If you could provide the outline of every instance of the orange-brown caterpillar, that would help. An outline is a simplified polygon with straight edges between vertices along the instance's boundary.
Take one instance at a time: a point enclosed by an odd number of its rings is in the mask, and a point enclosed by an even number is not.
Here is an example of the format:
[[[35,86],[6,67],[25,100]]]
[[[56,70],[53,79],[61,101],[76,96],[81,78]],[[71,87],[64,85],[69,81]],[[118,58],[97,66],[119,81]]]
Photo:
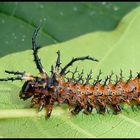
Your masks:
[[[19,80],[26,80],[23,86],[19,95],[21,99],[25,100],[32,97],[31,103],[31,107],[38,106],[40,112],[45,106],[46,110],[46,117],[50,117],[55,101],[59,104],[66,104],[74,110],[70,111],[74,114],[78,114],[82,109],[85,114],[90,114],[94,107],[100,113],[105,113],[107,108],[111,108],[117,115],[121,110],[120,103],[126,103],[130,105],[133,102],[140,105],[140,74],[139,72],[136,78],[132,78],[132,74],[130,71],[130,78],[126,81],[123,80],[122,73],[120,74],[120,78],[113,84],[111,80],[112,74],[105,79],[104,83],[101,84],[101,78],[100,80],[101,71],[95,80],[93,84],[90,84],[89,81],[91,78],[92,71],[88,74],[85,83],[82,77],[83,75],[83,70],[79,75],[76,80],[74,76],[77,71],[77,67],[72,74],[72,78],[66,78],[66,74],[72,71],[66,71],[74,62],[82,60],[89,60],[97,62],[98,61],[96,58],[88,56],[83,57],[73,58],[65,67],[60,70],[60,51],[57,52],[58,55],[55,67],[51,66],[51,76],[48,75],[43,68],[43,67],[37,53],[39,48],[36,44],[35,39],[36,41],[37,34],[39,30],[39,26],[35,31],[32,38],[32,45],[34,60],[38,70],[39,70],[41,77],[34,76],[25,72],[4,71],[9,74],[19,75],[17,77],[1,78],[0,81]]]

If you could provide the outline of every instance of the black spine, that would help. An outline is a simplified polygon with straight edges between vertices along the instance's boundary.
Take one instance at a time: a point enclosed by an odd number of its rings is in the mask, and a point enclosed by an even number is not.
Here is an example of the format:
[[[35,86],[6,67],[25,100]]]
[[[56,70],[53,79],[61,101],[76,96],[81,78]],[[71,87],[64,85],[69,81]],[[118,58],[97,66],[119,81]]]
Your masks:
[[[60,75],[63,75],[68,67],[72,66],[73,63],[77,61],[84,60],[90,60],[98,62],[98,60],[96,58],[88,56],[84,56],[86,57],[82,57],[74,58],[61,70]]]
[[[38,56],[38,54],[37,54],[40,47],[39,48],[36,44],[36,39],[38,32],[40,28],[40,26],[38,26],[34,32],[32,39],[32,47],[34,59],[35,62],[38,70],[39,70],[40,73],[44,73],[43,66],[42,67],[41,61]]]
[[[0,78],[0,81],[11,81],[9,80],[13,81],[18,80],[23,80],[22,77],[11,77],[9,78]]]

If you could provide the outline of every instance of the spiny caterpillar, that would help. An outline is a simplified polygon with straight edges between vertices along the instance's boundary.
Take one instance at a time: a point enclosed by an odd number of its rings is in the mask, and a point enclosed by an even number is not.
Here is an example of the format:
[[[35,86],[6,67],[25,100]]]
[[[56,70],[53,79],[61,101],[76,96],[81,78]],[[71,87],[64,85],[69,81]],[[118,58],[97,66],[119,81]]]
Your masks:
[[[91,79],[92,70],[87,76],[86,81],[83,80],[83,76],[84,72],[83,71],[79,74],[77,79],[75,79],[75,73],[77,73],[77,67],[74,72],[67,70],[70,66],[77,61],[84,60],[89,60],[97,62],[99,61],[96,58],[88,56],[74,58],[60,70],[60,64],[61,66],[60,57],[60,52],[58,49],[57,56],[57,60],[55,66],[51,65],[51,77],[45,71],[38,56],[38,52],[39,48],[36,43],[36,38],[40,27],[37,27],[33,34],[32,41],[32,46],[34,61],[40,73],[40,77],[29,74],[25,72],[17,72],[5,70],[6,73],[11,74],[18,75],[17,77],[1,78],[0,81],[5,81],[26,80],[20,92],[19,97],[24,100],[28,99],[32,97],[31,103],[31,107],[38,106],[38,111],[41,111],[45,106],[46,112],[46,117],[50,117],[55,101],[59,104],[67,104],[71,109],[72,114],[78,114],[82,109],[85,114],[90,114],[94,108],[100,113],[105,113],[107,108],[111,108],[117,115],[122,109],[120,105],[122,103],[126,103],[131,106],[133,101],[137,104],[140,104],[140,73],[134,78],[132,78],[132,72],[130,72],[130,76],[128,80],[124,82],[122,75],[122,70],[120,74],[120,78],[116,77],[116,82],[112,84],[112,78],[113,73],[106,78],[102,84],[100,79],[101,71],[99,71],[99,74],[92,84],[88,83]],[[65,74],[72,72],[72,78],[67,78]]]

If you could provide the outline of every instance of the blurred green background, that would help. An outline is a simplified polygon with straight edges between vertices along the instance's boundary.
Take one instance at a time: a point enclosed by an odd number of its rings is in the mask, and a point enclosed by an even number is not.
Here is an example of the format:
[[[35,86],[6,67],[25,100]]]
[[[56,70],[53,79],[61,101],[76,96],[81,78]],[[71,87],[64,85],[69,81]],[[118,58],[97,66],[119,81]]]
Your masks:
[[[0,38],[1,46],[0,57],[4,56],[8,54],[26,50],[31,48],[31,38],[36,26],[42,23],[40,34],[38,38],[39,45],[43,46],[45,45],[57,43],[72,39],[81,35],[91,32],[99,31],[103,30],[106,31],[113,30],[117,26],[119,22],[122,18],[124,16],[130,11],[140,5],[140,2],[0,2]]]

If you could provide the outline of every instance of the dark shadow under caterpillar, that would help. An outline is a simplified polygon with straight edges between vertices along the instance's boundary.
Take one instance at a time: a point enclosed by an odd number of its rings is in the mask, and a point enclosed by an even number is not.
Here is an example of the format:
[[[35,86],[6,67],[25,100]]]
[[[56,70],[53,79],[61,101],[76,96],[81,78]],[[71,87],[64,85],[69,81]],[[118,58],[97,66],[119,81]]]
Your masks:
[[[58,49],[57,55],[58,55],[55,67],[52,64],[51,69],[51,77],[45,71],[38,56],[38,52],[39,48],[36,43],[36,39],[40,26],[35,31],[32,38],[32,47],[34,59],[36,66],[40,73],[40,77],[29,74],[25,72],[18,72],[5,70],[6,73],[16,75],[18,77],[1,78],[0,81],[5,81],[26,80],[20,92],[20,98],[24,100],[28,99],[32,97],[31,103],[31,107],[38,106],[38,110],[41,111],[45,106],[46,112],[46,117],[50,117],[55,101],[59,104],[67,104],[72,110],[72,114],[78,114],[82,109],[85,114],[89,114],[92,112],[93,108],[97,109],[99,113],[105,113],[107,108],[111,108],[117,115],[122,109],[120,105],[122,103],[126,103],[131,106],[133,102],[134,103],[140,105],[140,72],[136,77],[132,78],[132,73],[130,70],[130,76],[128,80],[124,82],[122,75],[122,70],[120,74],[120,78],[116,77],[116,82],[112,84],[111,76],[112,78],[113,73],[107,77],[101,85],[101,78],[100,80],[101,71],[99,71],[99,74],[92,85],[88,82],[93,78],[91,77],[92,71],[88,74],[86,80],[83,80],[83,76],[84,72],[79,73],[77,78],[75,78],[75,73],[77,73],[77,67],[74,72],[67,70],[74,62],[84,60],[89,60],[97,62],[99,61],[96,58],[88,56],[74,58],[60,70],[60,64],[61,66],[60,57],[60,52]],[[72,77],[67,79],[66,75],[68,73],[72,73]]]

